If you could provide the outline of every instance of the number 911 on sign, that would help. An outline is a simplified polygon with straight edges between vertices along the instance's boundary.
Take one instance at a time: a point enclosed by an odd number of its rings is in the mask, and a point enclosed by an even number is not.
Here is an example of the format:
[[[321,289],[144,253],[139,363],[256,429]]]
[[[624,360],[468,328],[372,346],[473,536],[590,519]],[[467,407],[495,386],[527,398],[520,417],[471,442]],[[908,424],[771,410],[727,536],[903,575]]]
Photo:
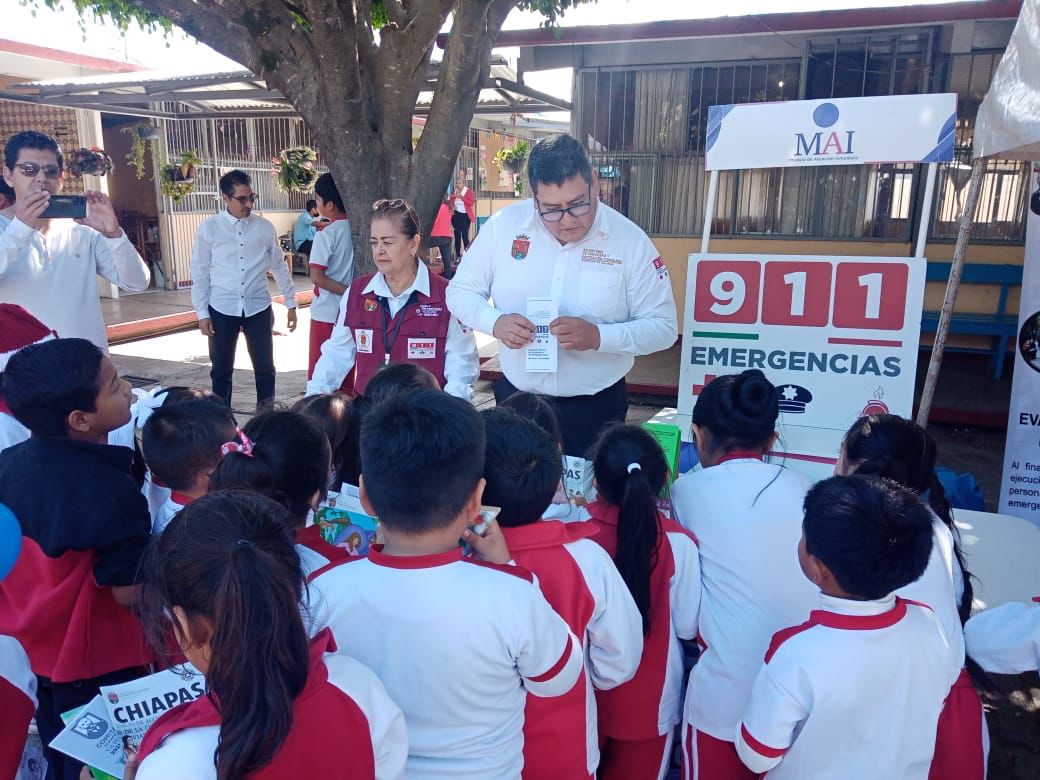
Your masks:
[[[908,295],[911,284],[911,262],[920,265],[922,283],[926,260],[918,258],[776,258],[714,255],[709,257],[694,256],[692,289],[694,305],[693,320],[705,324],[764,325],[887,331],[901,331],[907,323]]]

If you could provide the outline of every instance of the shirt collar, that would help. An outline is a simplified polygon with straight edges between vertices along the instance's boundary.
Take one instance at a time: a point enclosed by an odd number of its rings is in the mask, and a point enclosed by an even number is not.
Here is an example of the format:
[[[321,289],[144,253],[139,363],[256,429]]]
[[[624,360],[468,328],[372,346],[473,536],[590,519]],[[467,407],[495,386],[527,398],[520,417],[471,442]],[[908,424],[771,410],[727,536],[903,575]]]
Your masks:
[[[581,539],[591,537],[598,533],[598,528],[590,523],[566,523],[556,520],[545,520],[527,525],[501,528],[510,551],[555,547]]]
[[[244,223],[249,224],[254,214],[251,213],[248,217],[240,219],[231,215],[229,211],[225,208],[221,213],[221,214],[229,224],[236,225],[240,223]]]
[[[383,567],[398,569],[421,569],[434,568],[462,561],[462,547],[457,547],[442,553],[412,556],[396,556],[383,553],[383,545],[370,545],[368,559],[370,563]]]
[[[840,629],[857,630],[865,630],[887,628],[899,622],[906,613],[906,601],[891,594],[880,599],[862,601],[835,597],[820,593],[822,609],[811,611],[809,623]]]
[[[416,291],[425,296],[429,297],[430,291],[429,273],[425,263],[417,258],[418,268],[416,276],[412,284],[398,295],[393,295],[386,282],[385,277],[381,272],[375,273],[363,290],[363,294],[373,293],[382,298],[408,298],[412,292]]]

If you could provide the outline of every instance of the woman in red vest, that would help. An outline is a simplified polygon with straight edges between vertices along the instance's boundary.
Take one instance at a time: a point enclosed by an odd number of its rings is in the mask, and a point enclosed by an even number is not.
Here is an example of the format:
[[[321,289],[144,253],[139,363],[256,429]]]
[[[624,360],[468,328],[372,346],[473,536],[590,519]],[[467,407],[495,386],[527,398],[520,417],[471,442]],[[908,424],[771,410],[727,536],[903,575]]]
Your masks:
[[[307,387],[307,395],[335,392],[345,377],[356,365],[355,392],[362,395],[368,382],[381,367],[390,363],[409,362],[429,370],[447,393],[469,400],[479,371],[478,353],[474,334],[449,313],[445,299],[447,279],[431,274],[418,256],[421,244],[419,220],[413,208],[402,199],[382,200],[372,204],[370,242],[377,273],[355,278],[341,301],[339,318],[331,336],[322,346],[322,352]]]

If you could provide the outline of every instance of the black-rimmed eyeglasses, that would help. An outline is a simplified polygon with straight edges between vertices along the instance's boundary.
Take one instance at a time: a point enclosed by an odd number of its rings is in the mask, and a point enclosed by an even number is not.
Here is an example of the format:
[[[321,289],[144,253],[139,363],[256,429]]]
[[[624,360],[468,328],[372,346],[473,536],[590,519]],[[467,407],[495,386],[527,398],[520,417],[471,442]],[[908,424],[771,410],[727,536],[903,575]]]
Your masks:
[[[552,223],[561,221],[566,214],[576,218],[583,217],[589,213],[592,207],[591,194],[591,186],[589,189],[589,198],[587,202],[577,204],[566,208],[543,211],[539,210],[539,215],[543,221]]]

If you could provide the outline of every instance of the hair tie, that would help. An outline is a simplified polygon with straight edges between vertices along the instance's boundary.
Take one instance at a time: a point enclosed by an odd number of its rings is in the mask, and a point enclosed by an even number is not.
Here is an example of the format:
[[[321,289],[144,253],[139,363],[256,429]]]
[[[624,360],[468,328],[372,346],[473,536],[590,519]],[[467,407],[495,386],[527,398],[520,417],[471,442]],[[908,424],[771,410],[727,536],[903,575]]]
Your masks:
[[[245,433],[241,429],[237,429],[237,435],[238,441],[232,441],[224,443],[221,447],[221,453],[222,457],[234,452],[238,452],[249,458],[253,458],[253,443]]]
[[[629,475],[636,471],[641,471],[641,467],[638,462],[632,462],[627,467],[627,471]]]
[[[234,546],[234,550],[241,550],[254,547],[252,541],[244,539],[240,539],[235,542]]]

